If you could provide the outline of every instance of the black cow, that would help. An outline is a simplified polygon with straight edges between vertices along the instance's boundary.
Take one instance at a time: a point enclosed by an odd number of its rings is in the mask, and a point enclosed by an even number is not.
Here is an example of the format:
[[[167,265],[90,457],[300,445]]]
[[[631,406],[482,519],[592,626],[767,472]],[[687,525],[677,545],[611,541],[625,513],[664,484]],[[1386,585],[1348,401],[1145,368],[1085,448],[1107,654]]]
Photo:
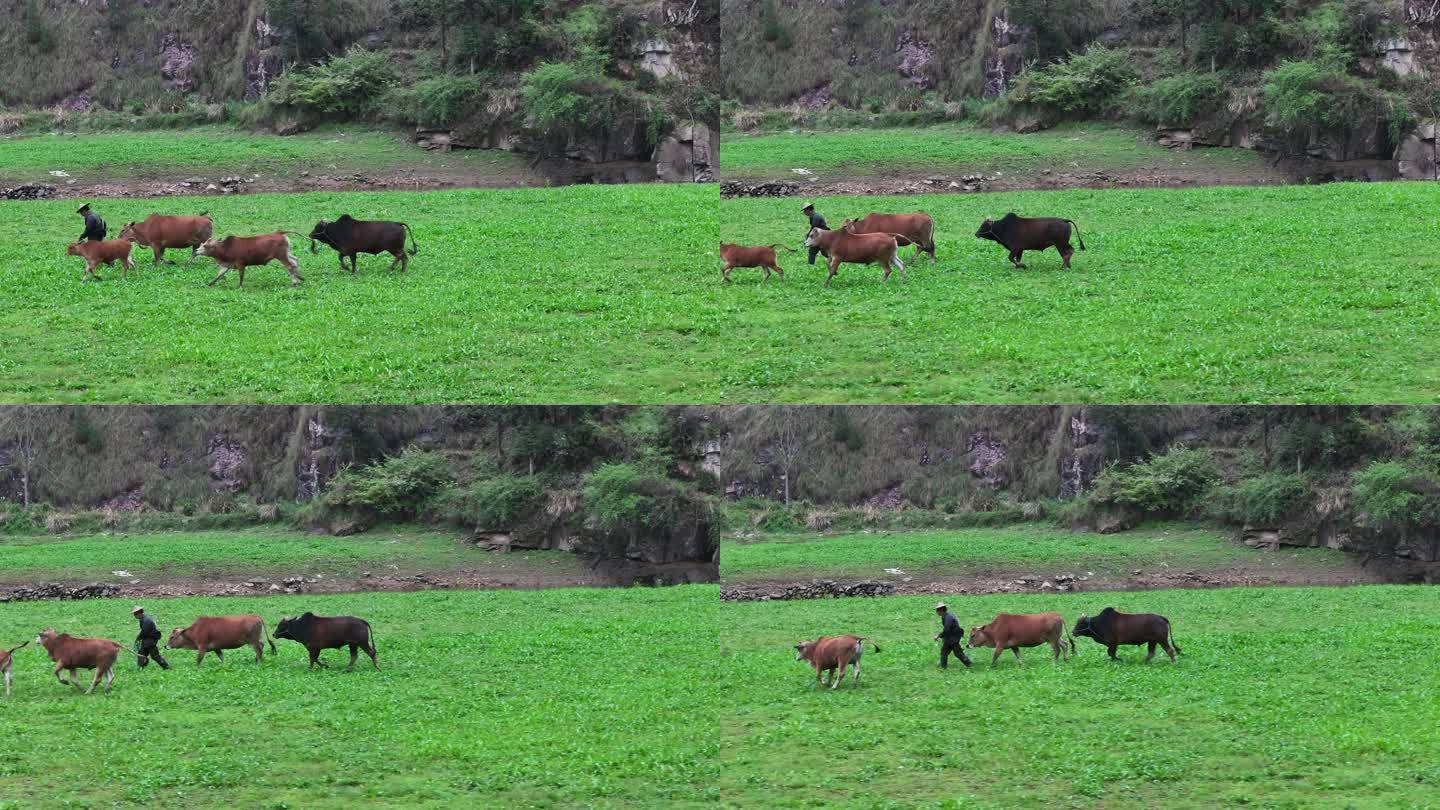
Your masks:
[[[311,670],[317,663],[324,668],[329,666],[318,659],[321,650],[349,646],[351,657],[348,669],[354,666],[360,650],[365,651],[378,672],[377,652],[373,643],[373,636],[369,623],[362,619],[350,616],[324,617],[307,612],[298,617],[283,617],[274,631],[274,637],[296,641],[306,647],[309,653]]]
[[[310,235],[312,254],[318,252],[315,243],[321,242],[337,250],[341,268],[346,270],[345,259],[350,258],[349,272],[356,273],[356,255],[360,253],[377,254],[387,252],[394,256],[390,269],[394,270],[397,264],[402,272],[408,268],[408,257],[418,254],[418,247],[409,226],[405,223],[386,221],[359,221],[347,214],[333,222],[321,221],[315,225]],[[407,256],[404,242],[409,233],[411,248]]]
[[[1107,647],[1110,658],[1117,660],[1116,648],[1121,645],[1135,645],[1148,644],[1147,663],[1152,659],[1157,645],[1163,648],[1174,664],[1180,648],[1173,640],[1173,633],[1168,619],[1162,615],[1148,613],[1130,614],[1120,612],[1108,606],[1099,615],[1092,617],[1083,616],[1074,624],[1073,635],[1088,637]]]
[[[1077,226],[1072,220],[1056,218],[1027,218],[1019,216],[1011,212],[997,222],[987,218],[975,234],[977,238],[988,239],[1009,249],[1009,258],[1018,270],[1026,267],[1021,261],[1024,251],[1041,251],[1054,246],[1062,257],[1064,269],[1070,269],[1070,259],[1074,252],[1069,243],[1070,232],[1073,225],[1081,251],[1086,249]]]

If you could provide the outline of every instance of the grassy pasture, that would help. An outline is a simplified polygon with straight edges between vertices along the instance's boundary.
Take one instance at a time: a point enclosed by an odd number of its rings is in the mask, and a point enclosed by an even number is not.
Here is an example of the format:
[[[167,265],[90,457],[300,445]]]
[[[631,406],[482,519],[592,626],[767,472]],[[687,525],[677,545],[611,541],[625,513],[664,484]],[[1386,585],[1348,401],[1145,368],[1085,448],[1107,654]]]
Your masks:
[[[1057,667],[1037,648],[990,668],[986,649],[974,670],[937,668],[935,596],[722,605],[719,620],[722,659],[720,786],[729,806],[982,807],[1432,807],[1440,781],[1440,706],[1433,675],[1440,663],[1440,605],[1431,586],[1370,586],[1344,589],[1297,588],[1019,596],[958,597],[947,600],[966,626],[989,620],[996,612],[1062,611],[1068,622],[1109,605],[1128,611],[1154,611],[1170,616],[1183,653],[1177,666],[1162,658],[1144,666],[1142,648],[1122,648],[1118,664],[1090,639],[1078,639],[1080,654]],[[803,638],[851,631],[877,640],[883,652],[865,652],[862,685],[819,690],[807,665],[795,661],[791,645]]]
[[[1264,170],[1261,154],[1242,149],[1200,149],[1180,153],[1158,145],[1139,129],[1103,124],[1065,125],[1033,134],[1000,133],[966,124],[948,124],[901,129],[857,129],[749,134],[727,132],[723,137],[721,177],[728,180],[795,177],[791,169],[806,168],[823,179],[917,173],[938,174],[1013,172],[1032,173],[1046,168],[1058,171],[1121,171],[1141,168],[1207,170],[1229,177]]]
[[[411,223],[420,249],[406,275],[388,273],[389,256],[361,258],[358,278],[341,272],[333,250],[310,256],[305,239],[293,239],[307,283],[293,290],[281,267],[252,268],[241,290],[232,273],[214,289],[204,286],[215,276],[214,262],[171,251],[180,264],[156,268],[142,252],[139,269],[123,282],[110,270],[102,283],[80,283],[80,260],[63,252],[81,228],[72,201],[0,203],[0,345],[0,399],[9,401],[214,402],[452,402],[456,401],[605,402],[698,401],[716,397],[711,357],[724,356],[742,315],[717,289],[715,186],[647,185],[430,192],[326,193],[101,202],[96,206],[114,228],[151,213],[212,213],[219,236],[287,229],[307,233],[317,220],[349,212],[359,218],[397,218]]]
[[[1117,534],[1082,533],[1041,526],[909,532],[813,534],[768,536],[755,541],[722,540],[721,574],[726,581],[805,579],[817,577],[885,577],[884,569],[897,567],[914,576],[979,575],[1010,572],[1029,566],[1080,574],[1123,575],[1138,567],[1162,564],[1174,571],[1238,564],[1271,566],[1281,560],[1287,569],[1344,563],[1344,553],[1325,549],[1290,550],[1282,553],[1264,552],[1230,541],[1216,530],[1179,525],[1139,529]]]
[[[893,197],[838,197],[815,201],[832,225],[874,211],[926,211],[935,217],[939,265],[908,259],[910,282],[881,284],[879,269],[845,265],[831,290],[822,290],[823,270],[806,266],[802,254],[781,253],[786,281],[760,286],[758,273],[739,274],[730,297],[755,326],[775,312],[772,334],[784,350],[767,351],[764,341],[745,341],[752,379],[770,401],[1161,402],[1433,402],[1440,387],[1440,368],[1432,348],[1440,339],[1440,233],[1434,184],[1392,183],[1170,190],[1037,192]],[[1057,253],[1026,254],[1027,270],[1012,270],[1000,245],[973,237],[984,218],[1011,211],[1031,216],[1062,216],[1076,220],[1089,250],[1076,253],[1073,272],[1062,272]],[[721,240],[751,245],[784,241],[798,248],[806,226],[796,199],[721,200]]]
[[[180,130],[158,130],[134,132],[54,133],[0,136],[0,185],[28,182],[64,182],[48,174],[51,170],[65,171],[71,178],[84,183],[155,176],[180,177],[190,174],[252,175],[295,174],[308,170],[315,174],[366,172],[411,168],[421,171],[510,174],[526,172],[524,157],[499,150],[463,150],[446,154],[430,153],[407,142],[397,133],[336,125],[292,136],[260,135],[219,125]]]
[[[44,652],[33,645],[15,654],[15,694],[0,701],[7,741],[0,759],[0,808],[149,804],[200,807],[353,807],[357,801],[419,807],[490,806],[540,807],[696,805],[716,795],[715,686],[705,673],[714,667],[716,590],[710,586],[663,589],[574,590],[155,600],[146,604],[164,629],[200,614],[260,612],[273,627],[281,615],[354,613],[373,622],[381,669],[342,670],[349,653],[325,653],[333,669],[308,672],[303,647],[281,639],[279,655],[258,665],[240,651],[196,669],[191,651],[173,651],[171,671],[137,670],[131,657],[120,661],[113,693],[86,697],[54,681]],[[99,601],[8,604],[0,615],[0,638],[7,648],[47,626],[129,642],[135,633],[129,602]]]
[[[144,583],[180,576],[314,574],[352,576],[373,568],[378,573],[391,573],[390,565],[406,573],[457,570],[541,569],[557,573],[581,573],[584,564],[573,554],[555,551],[519,551],[502,554],[482,551],[459,541],[454,535],[406,527],[374,529],[361,535],[338,537],[279,530],[180,532],[67,536],[0,536],[0,582],[20,583],[55,578],[71,581],[113,581],[112,570],[125,570]]]

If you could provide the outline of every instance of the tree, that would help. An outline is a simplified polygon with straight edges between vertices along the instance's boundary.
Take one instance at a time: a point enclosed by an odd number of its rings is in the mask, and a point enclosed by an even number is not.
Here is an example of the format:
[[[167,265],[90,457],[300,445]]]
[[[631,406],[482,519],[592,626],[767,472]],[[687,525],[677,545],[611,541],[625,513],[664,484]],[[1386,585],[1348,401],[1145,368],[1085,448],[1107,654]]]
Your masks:
[[[9,461],[4,465],[13,471],[20,483],[22,504],[28,507],[31,503],[31,499],[34,477],[40,466],[39,440],[42,433],[42,412],[40,406],[12,406],[0,410],[0,447],[9,446]]]
[[[440,63],[445,66],[448,62],[448,44],[450,28],[458,22],[469,4],[466,0],[402,0],[396,6],[402,22],[413,25],[428,25],[436,27],[440,42]]]
[[[1209,0],[1141,0],[1138,10],[1143,18],[1154,22],[1175,24],[1178,29],[1182,59],[1188,60],[1189,51],[1188,36],[1189,29],[1201,20],[1210,8]]]
[[[803,438],[798,409],[792,406],[784,408],[777,430],[776,443],[784,485],[784,500],[787,505],[791,502],[793,487],[792,483],[799,470],[799,460],[803,450]]]

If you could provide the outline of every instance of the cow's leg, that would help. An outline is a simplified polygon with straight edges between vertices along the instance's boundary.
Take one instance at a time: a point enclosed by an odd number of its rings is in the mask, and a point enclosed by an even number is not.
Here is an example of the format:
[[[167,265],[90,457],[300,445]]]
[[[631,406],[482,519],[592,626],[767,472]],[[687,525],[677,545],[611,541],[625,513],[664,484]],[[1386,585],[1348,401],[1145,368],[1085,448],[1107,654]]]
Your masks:
[[[197,667],[201,666],[206,650],[202,647],[197,650]]]
[[[237,269],[238,275],[238,283],[237,288],[243,288],[243,282],[246,269],[246,265],[241,264]]]
[[[927,251],[929,255],[932,260],[932,265],[937,264],[936,250],[935,245],[932,240],[929,244]]]
[[[827,289],[830,285],[832,280],[838,272],[839,260],[833,257],[829,257],[828,266],[829,271],[824,285]]]
[[[63,684],[67,683],[65,679],[61,677],[61,673],[64,667],[61,664],[57,663],[54,669],[53,673],[57,679],[57,681]]]
[[[105,668],[101,665],[96,667],[94,676],[90,685],[83,693],[87,695],[92,694],[97,685],[99,684],[105,672]]]
[[[286,268],[290,275],[292,280],[292,286],[297,286],[303,281],[303,277],[300,275],[298,261],[287,251],[281,262]],[[355,260],[352,256],[352,265]]]
[[[11,695],[12,675],[11,670],[7,667],[4,672],[5,692],[7,697]]]
[[[115,677],[113,664],[106,669],[105,692],[109,693]]]
[[[730,272],[733,266],[733,265],[727,262],[722,268],[722,284],[730,284]]]
[[[1176,663],[1176,655],[1173,646],[1167,641],[1161,641],[1160,644],[1163,650],[1165,651],[1172,663]]]
[[[229,272],[231,268],[222,264],[219,272],[207,285],[208,286],[214,286],[225,274]],[[243,270],[242,272],[242,278],[243,276]]]
[[[1155,653],[1157,645],[1156,642],[1152,641],[1148,643],[1148,651],[1145,659],[1145,663],[1150,663]]]
[[[847,664],[843,661],[839,662],[838,674],[831,684],[831,690],[838,688],[846,673],[846,668]]]
[[[403,244],[398,255],[400,263],[400,271],[403,273],[408,271],[408,267],[409,255],[404,251]]]
[[[897,251],[893,258],[895,263],[900,271],[901,275],[902,281],[908,281],[908,274],[904,264]]]
[[[86,272],[88,275],[98,281],[102,280],[95,271],[99,264],[97,261],[87,261]]]
[[[1001,646],[997,645],[994,650],[992,657],[992,667],[997,665],[999,657],[1003,654],[1004,650]]]
[[[773,269],[781,278],[783,281],[784,273],[783,269],[779,266],[778,262],[771,266]]]
[[[1060,246],[1059,251],[1062,257],[1062,269],[1071,269],[1070,261],[1074,251],[1068,244],[1066,245]]]
[[[367,640],[366,645],[362,648],[372,660],[372,664],[376,671],[379,671],[378,662],[378,654],[376,649],[371,641]]]
[[[256,664],[263,663],[263,645],[261,640],[257,637],[252,640],[251,644],[255,654]]]
[[[1107,648],[1108,655],[1110,659],[1118,661],[1117,651],[1118,645],[1114,644],[1109,644]]]
[[[1023,257],[1023,250],[1011,250],[1010,259],[1016,269],[1024,269],[1025,267],[1022,261]]]
[[[319,659],[320,649],[318,648],[310,650],[311,668],[317,664],[323,668],[328,668],[328,664]]]
[[[192,264],[198,253],[199,244],[191,244],[191,256],[187,261],[187,265]]]
[[[1010,650],[1014,656],[1018,663],[1023,663],[1020,653],[1019,647],[1011,647]]]
[[[349,645],[349,649],[351,656],[349,663],[346,668],[348,671],[352,669],[358,657],[359,646],[353,643]]]
[[[882,283],[887,282],[892,272],[891,262],[890,259],[883,259],[881,263],[883,267],[884,271],[882,279]]]

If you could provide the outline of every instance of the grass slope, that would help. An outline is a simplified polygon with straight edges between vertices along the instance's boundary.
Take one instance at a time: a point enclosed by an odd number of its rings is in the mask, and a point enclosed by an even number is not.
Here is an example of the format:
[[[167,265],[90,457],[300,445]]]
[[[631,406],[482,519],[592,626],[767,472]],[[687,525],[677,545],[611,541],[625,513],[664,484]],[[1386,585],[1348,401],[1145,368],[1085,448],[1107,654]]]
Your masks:
[[[1209,170],[1229,176],[1262,169],[1263,158],[1255,151],[1235,149],[1203,149],[1179,153],[1158,145],[1138,130],[1106,124],[1067,125],[1031,134],[1000,133],[966,124],[949,124],[902,129],[858,129],[819,131],[791,131],[750,135],[726,132],[723,139],[721,175],[726,180],[793,177],[792,168],[806,168],[822,179],[916,173],[939,174],[1012,172],[1031,173],[1046,168],[1062,171],[1130,170],[1139,168]]]
[[[939,265],[911,262],[910,283],[881,285],[879,269],[845,266],[831,291],[820,290],[823,272],[784,252],[781,265],[793,268],[785,283],[760,287],[756,274],[740,275],[730,298],[770,340],[741,340],[756,388],[772,401],[1161,402],[1433,402],[1440,387],[1440,367],[1432,347],[1440,340],[1440,253],[1433,249],[1440,234],[1431,183],[1172,190],[1051,192],[819,199],[816,206],[833,224],[874,211],[927,211],[936,218]],[[1012,270],[1001,247],[972,236],[984,218],[1011,211],[1031,216],[1062,216],[1076,220],[1089,250],[1075,254],[1074,272],[1060,272],[1057,253],[1027,254],[1028,270]],[[739,199],[721,201],[721,240],[750,244],[800,241],[805,228],[798,201]]]
[[[966,626],[989,620],[996,612],[1062,611],[1068,622],[1106,606],[1167,614],[1183,651],[1179,664],[1139,664],[1144,648],[1123,648],[1121,664],[1109,662],[1100,646],[1080,638],[1080,656],[1056,667],[1036,649],[1018,667],[1008,654],[998,667],[937,669],[933,596],[810,602],[724,604],[719,613],[722,660],[720,785],[728,806],[874,806],[1143,808],[1156,806],[1373,807],[1431,806],[1440,783],[1440,705],[1432,685],[1440,661],[1440,608],[1434,587],[1377,586],[1345,589],[1245,589],[1096,595],[960,597],[950,602]],[[884,652],[865,652],[861,687],[822,691],[790,647],[799,639],[845,631],[876,639]]]
[[[451,172],[509,174],[526,172],[523,156],[497,150],[475,150],[438,154],[419,149],[395,133],[337,126],[291,136],[258,135],[222,125],[187,129],[76,134],[54,133],[0,137],[0,185],[34,182],[58,183],[49,171],[64,171],[77,181],[86,183],[151,176],[182,177],[188,174],[259,175],[369,171],[374,172],[403,168],[442,173]]]
[[[201,614],[260,612],[271,624],[302,611],[363,616],[373,623],[382,671],[306,670],[304,648],[281,639],[279,655],[258,665],[240,651],[197,669],[189,651],[174,651],[171,671],[136,670],[132,657],[122,660],[111,695],[84,697],[50,678],[48,658],[34,645],[15,654],[15,694],[0,703],[9,738],[0,765],[0,808],[134,804],[204,807],[353,807],[357,801],[419,807],[471,805],[533,807],[695,805],[715,795],[717,741],[695,730],[714,728],[715,687],[701,673],[713,665],[715,588],[690,586],[667,589],[425,593],[375,595],[156,600],[147,605],[165,629]],[[10,604],[0,616],[0,637],[8,648],[47,626],[129,642],[136,633],[128,602],[100,601]],[[334,665],[347,660],[333,650],[324,656]]]
[[[1137,566],[1163,564],[1171,569],[1210,568],[1231,564],[1268,565],[1275,563],[1276,553],[1263,552],[1229,541],[1217,531],[1183,526],[1142,529],[1116,534],[1079,533],[1051,527],[1021,526],[998,529],[773,536],[754,542],[722,541],[721,574],[726,581],[828,577],[883,577],[885,568],[901,568],[912,576],[971,575],[1008,572],[1027,566],[1058,566],[1071,573],[1125,574]],[[1325,549],[1307,549],[1283,554],[1286,568],[1344,562],[1344,553]]]
[[[572,553],[551,551],[525,551],[503,554],[484,552],[457,540],[455,536],[409,528],[381,528],[359,535],[337,537],[276,530],[188,532],[62,537],[0,537],[0,582],[22,583],[39,580],[113,580],[112,570],[124,570],[146,584],[170,577],[237,574],[249,576],[284,574],[320,574],[353,576],[371,568],[388,574],[392,565],[403,572],[523,568],[539,568],[557,573],[581,572],[583,565]]]
[[[321,217],[394,218],[410,222],[421,250],[405,275],[386,273],[389,257],[363,257],[357,279],[339,270],[333,250],[310,256],[304,239],[293,239],[307,284],[293,290],[279,265],[251,269],[244,289],[236,289],[235,273],[213,289],[214,264],[202,258],[157,270],[142,254],[139,270],[122,283],[111,270],[103,283],[81,284],[79,259],[63,255],[65,246],[81,229],[71,201],[0,204],[0,345],[0,399],[8,401],[255,402],[686,401],[714,398],[712,358],[724,357],[743,314],[718,290],[715,258],[716,192],[714,185],[645,185],[490,191],[331,193],[100,202],[97,207],[114,227],[151,213],[212,212],[218,235],[291,229],[305,233]]]

